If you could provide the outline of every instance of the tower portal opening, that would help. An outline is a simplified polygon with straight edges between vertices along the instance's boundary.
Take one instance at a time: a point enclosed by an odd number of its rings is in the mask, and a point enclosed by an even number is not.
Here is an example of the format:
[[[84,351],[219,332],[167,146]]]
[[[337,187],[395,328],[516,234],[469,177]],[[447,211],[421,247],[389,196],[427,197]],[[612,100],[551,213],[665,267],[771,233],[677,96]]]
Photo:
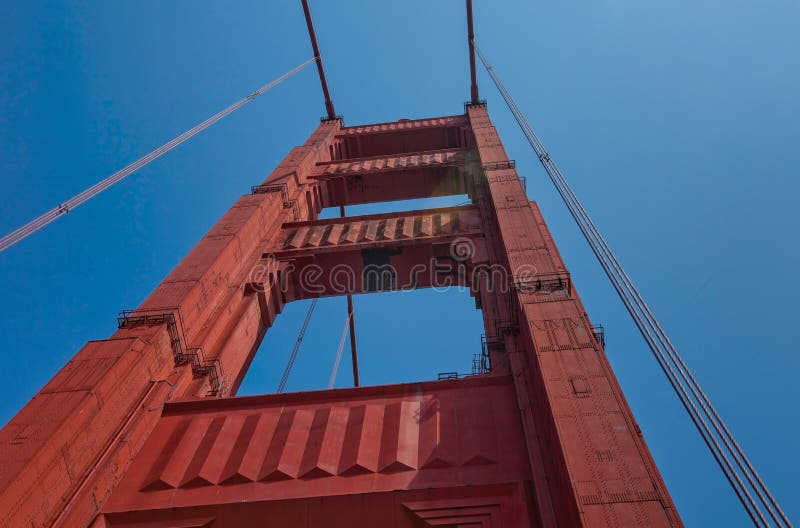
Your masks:
[[[467,290],[458,286],[448,288],[383,292],[354,296],[357,329],[361,382],[363,386],[434,380],[442,373],[470,374],[473,358],[481,352],[482,314]],[[286,388],[287,392],[319,390],[327,387],[347,316],[347,310],[344,296],[319,299]],[[240,396],[273,393],[277,386],[296,340],[310,301],[306,300],[288,304],[262,342],[238,392]],[[347,342],[336,380],[336,387],[350,387],[353,383]]]

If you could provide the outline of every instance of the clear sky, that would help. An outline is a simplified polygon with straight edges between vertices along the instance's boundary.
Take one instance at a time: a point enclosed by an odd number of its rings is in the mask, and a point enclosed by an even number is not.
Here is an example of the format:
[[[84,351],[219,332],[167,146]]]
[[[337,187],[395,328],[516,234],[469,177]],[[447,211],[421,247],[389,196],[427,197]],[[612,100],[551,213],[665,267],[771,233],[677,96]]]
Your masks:
[[[791,0],[594,1],[475,0],[476,38],[675,342],[792,519],[800,519],[798,376],[798,277],[800,90],[800,4]],[[299,1],[213,2],[200,0],[87,2],[3,1],[0,19],[0,231],[7,232],[66,199],[311,56]],[[302,144],[324,111],[315,71],[310,67],[234,115],[26,241],[0,255],[0,329],[4,395],[0,403],[0,423],[9,419],[86,341],[113,333],[117,311],[135,307],[189,250],[235,200],[264,178],[294,145]],[[351,124],[461,113],[469,91],[463,2],[459,0],[353,1],[312,3],[336,109]],[[478,80],[507,150],[527,179],[529,195],[539,203],[593,320],[606,327],[607,353],[687,526],[747,526],[748,521],[485,73]],[[421,291],[356,297],[356,317],[364,384],[434,379],[440,371],[468,371],[482,332],[481,316],[466,293]],[[345,317],[343,298],[321,301],[287,389],[294,390],[326,388]],[[274,391],[307,305],[290,305],[267,337],[242,387],[244,395]],[[351,384],[349,361],[344,360],[337,385]],[[459,197],[421,205],[457,204]],[[380,210],[363,206],[350,213]]]

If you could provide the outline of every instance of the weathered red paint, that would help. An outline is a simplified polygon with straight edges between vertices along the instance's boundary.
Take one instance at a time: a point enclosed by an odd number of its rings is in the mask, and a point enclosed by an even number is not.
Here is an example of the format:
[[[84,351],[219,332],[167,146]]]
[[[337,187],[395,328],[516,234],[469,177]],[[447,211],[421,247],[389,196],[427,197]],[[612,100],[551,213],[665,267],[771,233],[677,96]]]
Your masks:
[[[323,122],[303,146],[295,148],[253,194],[242,197],[134,313],[126,314],[113,337],[87,344],[0,432],[0,526],[240,527],[262,518],[281,527],[320,526],[667,526],[683,526],[538,209],[527,197],[482,104],[471,104],[464,115],[345,128],[336,119]],[[400,276],[415,270],[413,288],[449,283],[468,285],[483,313],[493,372],[459,380],[242,398],[233,397],[262,339],[286,303],[297,299],[405,287]],[[317,221],[320,208],[394,199],[468,193],[472,206]],[[325,278],[319,288],[307,289],[301,275],[312,264],[326,273],[345,263],[356,273],[345,289]],[[397,276],[373,281],[362,274],[375,259],[393,266]],[[469,275],[482,266],[508,269],[508,288],[500,288],[491,275]],[[452,243],[471,243],[459,273],[447,271],[453,262]]]

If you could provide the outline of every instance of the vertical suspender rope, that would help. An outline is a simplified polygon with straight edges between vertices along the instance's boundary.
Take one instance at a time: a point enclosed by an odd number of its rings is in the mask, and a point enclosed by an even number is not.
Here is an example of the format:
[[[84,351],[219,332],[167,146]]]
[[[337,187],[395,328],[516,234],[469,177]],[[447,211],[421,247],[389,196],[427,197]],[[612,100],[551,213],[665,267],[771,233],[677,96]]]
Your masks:
[[[703,391],[661,326],[639,293],[560,171],[552,160],[541,142],[479,48],[475,45],[478,55],[551,179],[590,246],[653,353],[666,376],[750,517],[756,526],[770,526],[741,478],[741,473],[766,509],[767,513],[778,526],[791,526],[790,522]],[[730,459],[709,427],[708,420],[730,456]]]
[[[287,363],[276,391],[278,393],[283,393],[290,374],[294,364],[312,315],[319,299],[315,298],[310,304],[305,317],[294,346]]]
[[[301,0],[303,10],[314,57],[317,63],[317,69],[324,98],[326,111],[327,119],[332,120],[337,118],[330,94],[317,38],[309,5],[308,0]],[[345,339],[349,328],[354,386],[360,386],[355,332],[354,309],[352,294],[347,294],[347,300],[348,314],[335,362],[329,383],[329,388],[333,388],[341,359]],[[345,217],[345,208],[342,204],[340,208],[340,216]]]
[[[355,330],[354,308],[353,293],[347,293],[347,307],[350,339],[352,368],[354,387],[360,387],[360,379],[358,363],[357,344]],[[346,210],[344,205],[340,205],[340,217],[344,218],[346,215]]]
[[[352,294],[347,294],[347,304],[351,353],[351,357],[353,377],[354,387],[360,387],[360,379],[357,349],[355,330],[354,309],[354,303]]]
[[[153,151],[118,171],[47,212],[8,234],[0,238],[0,251],[4,251],[95,196],[101,193],[154,160],[171,150],[245,105],[318,59],[316,57],[308,60],[255,91],[249,95],[185,132]]]
[[[294,364],[312,315],[317,304],[318,299],[314,298],[307,311],[307,312],[296,341],[287,363],[277,389],[276,393],[283,393],[286,384]],[[328,389],[332,389],[334,386],[342,356],[344,346],[353,315],[352,311],[349,311],[346,319],[329,381]]]
[[[352,312],[349,312],[347,319],[345,323],[343,331],[338,348],[337,353],[329,381],[328,389],[333,389],[337,375],[339,366],[341,359],[345,341],[348,332],[349,326],[352,316]]]
[[[308,0],[301,0],[310,40],[312,45],[312,50],[314,54],[314,59],[316,59],[317,67],[326,107],[327,119],[336,119],[336,115],[329,91],[321,55],[309,6]]]
[[[477,81],[474,42],[473,11],[472,0],[466,0],[466,7],[468,30],[468,43],[470,74],[470,100],[471,104],[477,104],[479,101],[479,95]]]

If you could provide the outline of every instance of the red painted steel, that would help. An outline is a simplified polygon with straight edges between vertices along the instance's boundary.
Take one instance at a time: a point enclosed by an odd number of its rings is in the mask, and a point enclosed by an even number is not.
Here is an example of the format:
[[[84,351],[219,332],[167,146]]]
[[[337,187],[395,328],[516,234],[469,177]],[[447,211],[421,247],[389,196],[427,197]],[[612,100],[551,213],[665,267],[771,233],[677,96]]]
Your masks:
[[[464,115],[343,128],[339,120],[324,121],[301,147],[295,147],[267,179],[236,203],[137,310],[121,315],[120,328],[110,339],[90,342],[0,431],[0,526],[239,527],[265,517],[278,526],[604,526],[683,526],[538,209],[530,202],[482,104],[471,104]],[[444,284],[466,284],[483,314],[492,372],[460,380],[243,398],[233,397],[262,339],[286,303],[298,299]],[[472,206],[317,220],[321,208],[390,199],[468,193]],[[346,281],[331,279],[342,268],[350,271]]]
[[[343,495],[365,495],[355,507],[364,512],[375,506],[371,494],[442,488],[447,499],[464,486],[525,488],[528,474],[522,429],[515,408],[513,383],[508,376],[487,376],[474,379],[206,401],[188,401],[168,404],[157,428],[104,511],[113,527],[129,517],[128,512],[152,511],[150,519],[158,519],[157,509],[173,519],[177,514],[194,515],[196,507],[215,506],[234,509],[238,505],[326,497],[335,500]],[[409,526],[415,515],[408,512],[397,526]],[[386,509],[385,520],[391,522],[392,512]],[[398,493],[399,497],[412,497],[407,493]]]
[[[345,204],[358,204],[461,194],[471,194],[471,179],[466,177],[466,166],[474,155],[474,149],[457,148],[396,155],[390,155],[353,159],[338,160],[320,165],[311,177],[324,184],[323,205],[327,207]]]
[[[495,303],[498,311],[483,310],[487,329],[497,329],[486,336],[505,350],[509,366],[515,380],[531,458],[534,488],[543,526],[671,526],[682,525],[601,347],[592,334],[590,322],[538,210],[529,203],[514,168],[502,168],[509,160],[483,105],[471,105],[468,110],[481,161],[494,169],[486,173],[486,181],[477,200],[491,229],[487,230],[492,258],[508,266],[516,287],[509,300],[483,294],[482,304]],[[542,289],[537,283],[537,276],[556,277],[563,288]],[[531,277],[529,266],[536,270]]]

